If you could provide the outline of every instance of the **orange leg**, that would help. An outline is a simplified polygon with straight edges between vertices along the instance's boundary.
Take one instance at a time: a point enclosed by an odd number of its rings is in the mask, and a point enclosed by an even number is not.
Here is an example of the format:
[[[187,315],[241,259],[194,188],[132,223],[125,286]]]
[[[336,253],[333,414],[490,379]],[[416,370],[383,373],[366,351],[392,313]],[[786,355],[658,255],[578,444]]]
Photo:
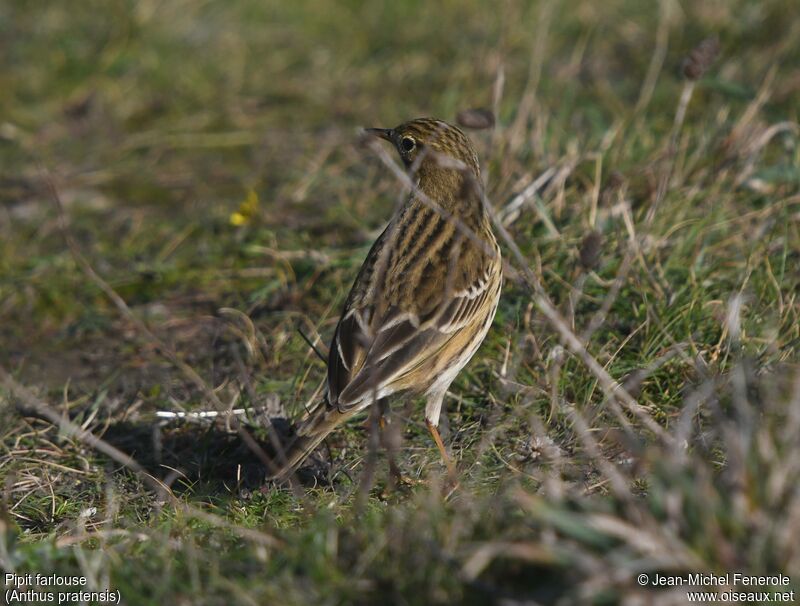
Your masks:
[[[452,479],[456,479],[456,470],[455,466],[448,455],[438,430],[436,426],[426,419],[426,424],[440,452],[442,458],[448,470],[449,475]]]

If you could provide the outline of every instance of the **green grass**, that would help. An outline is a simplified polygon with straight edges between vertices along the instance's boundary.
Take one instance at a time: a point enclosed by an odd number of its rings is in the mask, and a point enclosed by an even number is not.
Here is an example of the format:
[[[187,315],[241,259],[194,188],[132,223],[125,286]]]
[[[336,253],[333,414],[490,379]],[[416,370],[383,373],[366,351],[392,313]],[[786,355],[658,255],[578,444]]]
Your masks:
[[[130,455],[176,495],[172,502],[136,474],[47,422],[19,415],[10,385],[0,386],[2,508],[0,562],[6,571],[87,575],[94,590],[111,586],[128,604],[489,603],[686,603],[685,595],[636,585],[639,573],[787,574],[798,588],[798,476],[800,293],[800,12],[791,0],[690,3],[570,0],[551,2],[267,2],[169,2],[2,3],[0,14],[0,365],[42,400]],[[493,107],[497,128],[469,133],[479,149],[490,201],[498,212],[548,168],[556,175],[508,224],[509,232],[547,294],[575,334],[583,334],[620,279],[606,316],[586,341],[586,351],[686,448],[663,442],[630,413],[618,417],[591,369],[567,350],[522,280],[508,278],[492,333],[446,399],[449,442],[460,466],[460,488],[443,499],[443,466],[421,420],[421,403],[397,404],[393,426],[403,427],[397,463],[412,485],[393,488],[385,452],[378,452],[374,478],[365,484],[368,429],[354,422],[329,438],[330,472],[294,491],[265,484],[259,460],[224,423],[160,422],[156,410],[212,410],[213,404],[111,300],[74,258],[64,240],[44,169],[57,187],[79,252],[157,337],[198,373],[226,405],[300,412],[324,378],[325,368],[297,331],[328,340],[358,266],[401,195],[401,186],[357,135],[360,126],[390,126],[421,114],[450,119],[467,107]],[[681,125],[674,120],[684,86],[681,62],[702,39],[719,36],[721,56],[696,84]],[[579,250],[592,229],[602,234],[593,269],[581,266]],[[255,412],[246,425],[266,441],[262,417]],[[505,241],[505,259],[519,268]]]

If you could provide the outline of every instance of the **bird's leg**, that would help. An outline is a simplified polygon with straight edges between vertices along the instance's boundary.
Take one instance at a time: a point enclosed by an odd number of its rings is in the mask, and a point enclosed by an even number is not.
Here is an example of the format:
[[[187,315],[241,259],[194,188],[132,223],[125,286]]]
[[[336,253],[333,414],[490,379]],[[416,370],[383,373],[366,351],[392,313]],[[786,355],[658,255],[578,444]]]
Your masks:
[[[440,452],[442,458],[448,470],[448,475],[450,482],[456,487],[458,483],[455,466],[448,455],[438,430],[438,422],[440,417],[443,400],[446,390],[442,390],[434,393],[429,396],[426,404],[425,413],[425,422]]]
[[[383,398],[376,403],[379,408],[379,423],[381,442],[386,451],[389,465],[389,471],[395,486],[399,486],[403,484],[402,474],[396,460],[396,455],[397,447],[395,437],[392,433],[396,432],[396,428],[392,427],[390,415],[390,411],[387,398]]]
[[[430,420],[426,419],[426,424],[440,452],[442,458],[448,470],[449,475],[452,479],[456,478],[456,470],[454,465],[447,453],[437,427]]]

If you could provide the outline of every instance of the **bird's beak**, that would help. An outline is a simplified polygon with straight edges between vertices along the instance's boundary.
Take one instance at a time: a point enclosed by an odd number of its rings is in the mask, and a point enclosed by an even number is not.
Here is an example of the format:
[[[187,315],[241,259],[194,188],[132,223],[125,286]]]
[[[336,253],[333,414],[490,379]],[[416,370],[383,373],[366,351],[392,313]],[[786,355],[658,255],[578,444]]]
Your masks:
[[[393,129],[373,128],[365,128],[365,131],[370,134],[391,142],[393,139]]]

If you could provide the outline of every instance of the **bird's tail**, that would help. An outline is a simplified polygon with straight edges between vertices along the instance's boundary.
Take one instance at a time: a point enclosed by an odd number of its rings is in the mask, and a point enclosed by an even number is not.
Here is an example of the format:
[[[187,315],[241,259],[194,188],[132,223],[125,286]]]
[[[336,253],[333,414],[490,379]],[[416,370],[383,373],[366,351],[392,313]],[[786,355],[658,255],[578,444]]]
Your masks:
[[[278,458],[279,466],[278,470],[270,476],[270,479],[279,480],[285,480],[310,456],[322,441],[339,425],[352,416],[353,412],[349,411],[341,412],[335,407],[331,407],[324,402],[314,410],[313,410],[297,429],[295,437],[288,443],[282,456]]]

